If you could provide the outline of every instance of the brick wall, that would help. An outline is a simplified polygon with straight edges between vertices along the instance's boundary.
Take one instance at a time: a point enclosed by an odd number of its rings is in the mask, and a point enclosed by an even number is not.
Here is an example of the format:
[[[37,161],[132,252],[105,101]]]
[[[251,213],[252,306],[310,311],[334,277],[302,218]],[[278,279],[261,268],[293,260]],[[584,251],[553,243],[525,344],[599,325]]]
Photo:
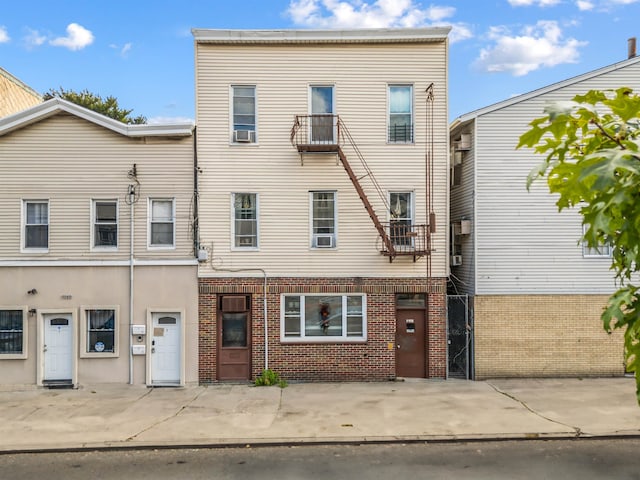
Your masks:
[[[600,317],[602,310],[606,304],[608,295],[497,295],[493,296],[476,296],[474,314],[475,362],[476,378],[509,377],[596,376],[624,375],[623,352],[623,331],[617,331],[610,335],[604,331]]]
[[[404,278],[290,278],[268,278],[267,287],[267,301],[269,366],[287,380],[321,381],[366,381],[385,380],[395,376],[395,293],[428,292],[429,314],[427,322],[427,365],[429,377],[444,378],[446,370],[446,299],[445,279]],[[360,343],[319,344],[315,343],[287,344],[280,343],[280,299],[282,293],[367,293],[367,342]],[[200,365],[199,374],[201,383],[216,382],[216,304],[219,294],[252,294],[252,377],[258,376],[264,367],[264,328],[263,301],[264,279],[260,278],[200,278]]]

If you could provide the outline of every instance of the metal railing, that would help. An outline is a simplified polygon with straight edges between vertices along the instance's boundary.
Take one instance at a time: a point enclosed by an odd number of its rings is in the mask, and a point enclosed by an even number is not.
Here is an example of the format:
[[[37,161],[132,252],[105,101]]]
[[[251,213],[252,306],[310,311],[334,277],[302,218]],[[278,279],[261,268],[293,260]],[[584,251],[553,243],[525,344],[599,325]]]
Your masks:
[[[382,253],[388,255],[414,255],[419,256],[427,254],[426,238],[427,226],[423,224],[409,224],[404,221],[393,221],[389,223],[383,224],[389,238],[390,238],[394,251],[390,252],[388,248],[383,244],[381,248]]]

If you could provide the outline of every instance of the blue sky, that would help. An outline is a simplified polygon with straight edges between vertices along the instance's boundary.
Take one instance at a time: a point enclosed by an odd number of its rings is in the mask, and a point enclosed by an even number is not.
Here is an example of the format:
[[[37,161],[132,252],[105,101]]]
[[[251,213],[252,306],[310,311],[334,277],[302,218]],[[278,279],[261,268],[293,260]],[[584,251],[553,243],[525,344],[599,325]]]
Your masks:
[[[115,95],[123,107],[132,108],[134,115],[146,115],[152,122],[194,119],[194,62],[192,28],[238,29],[373,28],[451,25],[449,81],[450,120],[464,113],[627,58],[627,38],[639,36],[640,0],[446,0],[434,3],[418,0],[246,0],[239,1],[98,0],[24,0],[0,11],[0,66],[39,92],[60,87],[77,90],[87,89],[102,96]]]

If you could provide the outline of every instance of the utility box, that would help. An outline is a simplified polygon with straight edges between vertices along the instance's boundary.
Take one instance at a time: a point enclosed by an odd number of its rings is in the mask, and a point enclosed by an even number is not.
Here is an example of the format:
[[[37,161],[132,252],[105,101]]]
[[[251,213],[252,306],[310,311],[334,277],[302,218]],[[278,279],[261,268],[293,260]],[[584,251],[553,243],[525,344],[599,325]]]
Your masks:
[[[145,355],[146,353],[146,345],[132,345],[132,354],[135,355]]]
[[[131,331],[132,335],[145,335],[146,333],[146,325],[132,325],[131,327]]]

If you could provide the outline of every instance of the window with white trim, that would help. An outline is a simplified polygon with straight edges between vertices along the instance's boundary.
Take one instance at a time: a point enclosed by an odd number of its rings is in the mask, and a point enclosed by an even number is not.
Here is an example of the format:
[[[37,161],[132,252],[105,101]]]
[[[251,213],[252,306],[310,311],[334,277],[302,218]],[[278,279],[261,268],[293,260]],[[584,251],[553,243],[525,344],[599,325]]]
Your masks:
[[[24,226],[23,243],[24,249],[43,250],[48,250],[49,242],[49,202],[45,200],[25,200],[23,203],[23,212]]]
[[[235,248],[258,248],[258,195],[254,193],[232,193],[233,213],[232,234]]]
[[[362,294],[287,294],[282,296],[281,303],[281,340],[285,342],[302,340],[314,342],[349,341],[366,341],[366,296]]]
[[[414,222],[413,191],[402,191],[400,192],[389,192],[390,224],[390,236],[394,245],[399,246],[408,246],[412,245],[413,239],[411,235]]]
[[[336,247],[336,233],[337,229],[336,212],[336,191],[317,191],[315,192],[310,192],[311,214],[311,246],[314,248],[331,248]]]
[[[584,258],[610,258],[612,255],[612,246],[608,243],[590,247],[584,238],[581,243],[582,245],[582,254]],[[588,225],[583,225],[583,235],[586,235],[588,229]]]
[[[389,85],[388,90],[388,142],[393,143],[413,143],[413,85]]]
[[[232,96],[232,107],[233,129],[232,142],[237,143],[256,143],[256,86],[231,86]]]
[[[119,310],[118,306],[112,305],[92,305],[90,306],[81,306],[82,318],[80,323],[81,327],[81,333],[80,356],[84,358],[93,358],[118,357],[118,324]]]
[[[160,248],[173,248],[175,245],[175,203],[174,199],[149,199],[149,246]]]
[[[118,216],[117,201],[113,200],[93,200],[93,247],[98,248],[109,248],[116,249],[118,245]]]
[[[26,358],[26,330],[27,326],[26,313],[26,309],[20,308],[0,308],[0,360],[12,358]]]

